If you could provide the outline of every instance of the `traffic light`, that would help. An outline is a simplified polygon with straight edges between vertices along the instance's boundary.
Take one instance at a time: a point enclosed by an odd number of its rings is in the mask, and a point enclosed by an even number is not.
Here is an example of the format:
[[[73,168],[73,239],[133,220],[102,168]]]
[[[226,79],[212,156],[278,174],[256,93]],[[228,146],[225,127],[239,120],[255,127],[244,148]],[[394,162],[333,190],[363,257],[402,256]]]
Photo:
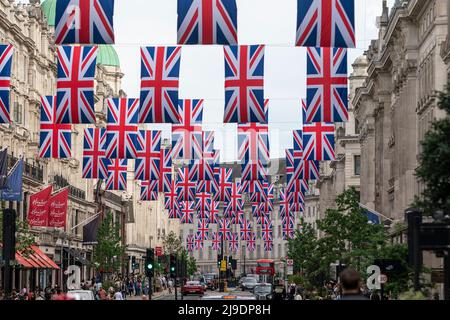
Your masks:
[[[223,260],[223,256],[222,254],[218,254],[217,260],[217,264],[218,268],[220,268],[222,260]]]
[[[176,259],[175,255],[170,255],[170,259],[169,268],[170,276],[171,278],[175,278],[176,276]]]
[[[146,256],[146,263],[145,265],[146,275],[148,278],[152,278],[154,275],[154,249],[147,249]]]

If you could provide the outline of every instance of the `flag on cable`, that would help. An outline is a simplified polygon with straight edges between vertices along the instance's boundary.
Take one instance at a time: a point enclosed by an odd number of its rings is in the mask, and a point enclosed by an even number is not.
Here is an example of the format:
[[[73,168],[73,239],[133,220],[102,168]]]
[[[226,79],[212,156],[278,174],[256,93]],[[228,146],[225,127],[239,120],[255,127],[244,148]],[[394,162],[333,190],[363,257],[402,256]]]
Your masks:
[[[212,199],[212,195],[210,193],[206,192],[199,192],[197,188],[196,197],[196,210],[200,213],[206,213],[210,211]]]
[[[195,243],[194,245],[195,236],[190,234],[190,235],[187,236],[186,241],[186,247],[188,252],[193,252],[194,250]]]
[[[23,177],[24,161],[22,156],[20,158],[7,177],[6,182],[6,188],[0,192],[1,198],[4,201],[13,201],[18,202],[22,201],[23,185]],[[3,174],[2,170],[3,165],[6,165],[6,161],[4,159],[3,153],[0,153],[0,173],[2,177],[0,184],[3,187]]]
[[[108,177],[108,165],[110,164],[110,160],[106,156],[106,129],[102,128],[89,128],[84,130],[84,138],[83,161],[83,168],[82,175],[83,179],[97,179],[106,180]]]
[[[267,165],[270,161],[269,134],[268,125],[263,125],[255,123],[249,123],[247,124],[238,124],[238,139],[239,157],[239,161],[243,161],[248,162],[255,163],[260,160],[262,164]]]
[[[348,89],[347,56],[347,50],[340,48],[307,48],[307,87],[306,114],[305,123],[328,122],[348,122]]]
[[[135,172],[135,180],[146,181],[159,179],[160,177],[159,168],[160,170],[161,144],[161,138],[162,132],[154,130],[153,131],[145,130],[139,130],[136,137],[136,144],[135,149],[136,149]]]
[[[273,249],[273,241],[264,241],[264,250],[267,252],[271,252]]]
[[[158,193],[160,180],[152,180],[150,181],[142,181],[141,184],[141,189],[140,200],[145,202],[148,201],[157,201],[158,199]]]
[[[241,183],[239,182],[233,182],[231,188],[230,199],[228,203],[225,208],[224,213],[230,215],[234,213],[235,215],[243,210],[243,203],[241,187]]]
[[[217,201],[213,199],[211,203],[210,212],[209,210],[210,219],[210,223],[213,224],[218,224],[219,222],[219,207],[220,203]]]
[[[212,235],[212,249],[213,251],[217,251],[221,250],[221,246],[222,240],[218,232],[214,232]]]
[[[252,225],[250,221],[244,218],[241,222],[240,220],[240,233],[241,239],[242,241],[246,241],[251,237],[252,229]]]
[[[181,47],[141,47],[141,91],[140,98],[141,104],[139,114],[139,123],[180,123],[180,116],[178,110],[179,98],[178,94],[179,88],[179,79],[181,55]]]
[[[208,240],[209,238],[209,224],[207,220],[205,219],[199,219],[198,222],[198,227],[197,234],[201,236],[199,237],[203,240]]]
[[[110,159],[135,159],[137,155],[137,139],[138,127],[137,123],[139,103],[139,99],[118,98],[111,98],[107,100],[108,114],[106,131],[107,129],[106,156]]]
[[[303,129],[304,159],[311,161],[332,161],[336,160],[335,151],[335,127],[333,123],[315,123],[311,124],[304,124]]]
[[[286,181],[289,189],[293,181],[298,180],[300,179],[303,169],[303,162],[302,157],[299,157],[295,156],[295,150],[293,149],[287,149],[285,150],[286,154]]]
[[[200,220],[204,220],[208,223],[211,223],[211,217],[209,212],[207,212],[197,211],[197,219]]]
[[[170,148],[160,149],[159,158],[159,169],[158,171],[159,175],[158,180],[160,181],[159,186],[159,192],[169,192],[172,184],[172,152]]]
[[[234,45],[238,43],[237,20],[237,9],[236,0],[178,0],[178,44],[194,44],[211,45],[215,44],[222,45]]]
[[[283,240],[286,241],[289,239],[294,239],[295,237],[295,215],[292,215],[289,214],[282,216],[282,226]]]
[[[210,194],[215,198],[218,192],[218,184],[215,178],[213,179],[215,180],[202,180],[197,182],[196,194],[197,193],[206,193]]]
[[[191,201],[181,201],[180,204],[180,210],[181,216],[180,220],[181,224],[193,224],[194,215],[195,211],[195,202]]]
[[[164,194],[165,203],[165,209],[168,210],[169,215],[169,219],[180,219],[181,215],[179,203],[177,199],[177,195],[176,191],[175,182],[172,182],[172,184],[170,190]]]
[[[230,240],[231,238],[231,224],[229,220],[230,219],[223,218],[219,220],[219,232],[221,239]]]
[[[267,123],[265,102],[264,99],[264,45],[256,45],[252,46],[232,46],[224,47],[225,61],[225,106],[224,123],[239,123],[243,124],[252,122],[259,123]]]
[[[260,204],[259,211],[261,213],[268,214],[274,211],[274,184],[268,184],[267,192],[267,196],[266,201]]]
[[[287,188],[282,188],[280,191],[280,216],[282,217],[289,216],[287,215],[291,216],[293,213],[292,202],[291,204],[290,197],[291,193],[289,193]]]
[[[195,203],[196,182],[189,180],[189,168],[185,167],[178,169],[176,189],[177,189],[177,197],[178,201],[189,201]]]
[[[256,248],[256,233],[252,232],[251,231],[250,236],[247,240],[247,251],[250,252],[254,252]]]
[[[173,152],[172,157],[175,159],[189,161],[202,159],[203,153],[202,131],[203,107],[204,100],[179,100],[180,124],[172,124],[172,140]]]
[[[207,180],[210,181],[214,180],[214,169],[218,164],[218,160],[216,154],[219,151],[214,150],[214,143],[215,131],[202,131],[202,158],[197,160],[190,161],[189,167],[190,169],[190,179],[196,181],[203,181]]]
[[[297,17],[297,30],[296,45],[308,47],[334,47],[355,48],[356,44],[355,37],[355,5],[354,0],[297,0],[297,6],[298,10]]]
[[[302,168],[303,168],[300,178],[305,180],[308,181],[315,181],[319,179],[320,175],[320,162],[318,161],[314,161],[302,160],[303,164]]]
[[[297,158],[302,159],[303,157],[303,131],[301,130],[294,130],[293,133],[293,143],[294,149],[293,147],[294,156]]]
[[[114,30],[113,26],[114,4],[114,0],[56,0],[55,25],[55,42],[57,45],[64,44],[114,44]]]
[[[273,241],[273,221],[264,221],[266,222],[262,224],[262,237],[264,241]]]
[[[127,160],[115,159],[111,159],[108,168],[108,177],[106,181],[106,190],[111,191],[127,191],[127,174],[128,164]]]
[[[234,253],[237,253],[239,249],[239,234],[237,233],[233,233],[229,241],[229,250]]]
[[[195,250],[203,250],[204,246],[204,241],[198,232],[195,236],[195,241],[194,239],[195,245]]]
[[[271,222],[271,213],[268,213],[260,212],[260,216],[257,217],[256,221],[258,225],[262,226],[269,225]]]
[[[10,112],[10,85],[12,64],[14,49],[13,45],[6,45],[0,44],[0,123],[11,123]]]
[[[69,124],[58,124],[56,120],[57,115],[56,104],[56,97],[52,96],[41,97],[41,113],[40,136],[40,148],[39,157],[42,158],[65,159],[71,158],[72,155],[71,150],[71,144],[72,126]]]
[[[57,102],[56,106],[57,112],[56,123],[69,124],[96,124],[96,119],[94,105],[94,81],[96,66],[98,47],[94,46],[61,46],[57,48],[58,65],[57,66]]]
[[[216,182],[217,182],[218,191],[216,196],[216,200],[222,202],[227,202],[231,201],[232,178],[233,173],[233,169],[231,168],[218,168],[218,169],[215,173]]]

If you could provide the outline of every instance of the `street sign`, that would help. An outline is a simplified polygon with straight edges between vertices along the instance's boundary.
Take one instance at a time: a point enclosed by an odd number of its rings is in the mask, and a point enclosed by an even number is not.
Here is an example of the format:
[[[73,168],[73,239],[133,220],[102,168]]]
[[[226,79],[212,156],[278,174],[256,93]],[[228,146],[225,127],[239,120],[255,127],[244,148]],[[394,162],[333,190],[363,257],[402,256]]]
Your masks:
[[[292,275],[294,274],[294,270],[293,266],[288,266],[287,269],[287,275]]]
[[[379,278],[380,285],[381,284],[386,284],[388,282],[388,278],[387,275],[381,274]]]
[[[226,272],[227,270],[227,262],[226,260],[222,260],[221,262],[220,271],[222,272]]]
[[[286,263],[287,263],[287,266],[293,266],[294,265],[294,261],[292,259],[288,259]]]

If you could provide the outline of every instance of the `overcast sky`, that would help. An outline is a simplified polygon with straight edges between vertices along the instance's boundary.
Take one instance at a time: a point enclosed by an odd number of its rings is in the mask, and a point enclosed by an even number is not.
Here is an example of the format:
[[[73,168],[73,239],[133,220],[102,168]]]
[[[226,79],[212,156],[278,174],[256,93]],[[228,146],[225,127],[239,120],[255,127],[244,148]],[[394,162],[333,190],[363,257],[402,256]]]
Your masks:
[[[273,158],[284,156],[284,149],[292,147],[291,130],[301,128],[300,100],[305,97],[306,65],[305,49],[294,47],[296,28],[296,8],[297,0],[237,0],[238,10],[238,35],[240,44],[266,44],[265,69],[265,98],[271,99],[270,108],[269,125],[271,133],[271,154]],[[140,69],[140,46],[151,45],[175,45],[177,37],[177,0],[116,0],[115,17],[116,49],[119,55],[124,78],[122,86],[129,97],[139,97]],[[222,125],[224,100],[224,64],[222,46],[184,46],[182,53],[180,88],[180,99],[199,98],[205,99],[204,130],[216,130],[216,148],[227,151],[221,153],[222,161],[230,161],[236,158],[236,125]],[[377,36],[376,17],[381,14],[382,0],[356,0],[356,23],[357,49],[349,49],[349,64],[367,48],[371,40]],[[170,126],[150,126],[150,128],[164,128],[166,138],[170,136]],[[390,5],[395,1],[389,0]]]

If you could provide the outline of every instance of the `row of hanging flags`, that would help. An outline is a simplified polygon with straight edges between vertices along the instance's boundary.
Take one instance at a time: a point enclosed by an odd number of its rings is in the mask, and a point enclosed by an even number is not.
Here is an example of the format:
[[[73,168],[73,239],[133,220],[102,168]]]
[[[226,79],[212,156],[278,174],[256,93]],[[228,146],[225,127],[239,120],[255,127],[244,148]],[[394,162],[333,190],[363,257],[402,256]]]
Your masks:
[[[189,224],[194,223],[194,214],[198,219],[198,232],[186,238],[188,250],[202,249],[205,240],[212,240],[213,249],[218,250],[221,241],[226,239],[232,251],[238,251],[239,240],[246,241],[248,251],[255,250],[256,233],[252,231],[252,221],[246,219],[243,210],[245,193],[252,207],[253,222],[261,226],[265,250],[270,252],[273,247],[274,186],[268,182],[269,147],[268,134],[268,109],[270,101],[264,99],[264,45],[238,45],[236,0],[178,0],[178,45],[223,45],[225,62],[225,102],[224,123],[238,123],[239,159],[241,163],[241,182],[233,182],[233,168],[219,167],[219,150],[214,150],[214,132],[202,132],[203,100],[179,100],[179,78],[182,46],[141,47],[141,93],[139,99],[125,98],[112,98],[107,100],[107,128],[86,128],[84,134],[83,179],[106,179],[106,190],[126,190],[128,159],[135,159],[135,179],[142,182],[141,201],[156,201],[159,194],[164,194],[165,206],[171,218]],[[319,161],[334,160],[334,123],[348,121],[347,48],[355,48],[355,25],[354,0],[298,0],[297,29],[296,45],[307,47],[307,98],[298,104],[303,113],[303,130],[293,131],[293,149],[286,150],[286,165],[287,185],[280,191],[279,198],[284,240],[294,237],[296,214],[303,213],[305,193],[308,189],[308,181],[319,179]],[[114,44],[113,16],[114,0],[58,0],[56,5],[57,83],[57,96],[42,97],[40,158],[71,158],[71,124],[96,124],[94,106],[94,82],[98,44]],[[1,45],[0,50],[0,122],[9,123],[9,97],[11,64],[13,49],[11,45]],[[172,123],[172,149],[166,149],[161,147],[161,131],[138,129],[139,124],[155,124]],[[172,160],[183,160],[189,163],[172,177]],[[46,209],[37,209],[43,215],[35,220],[44,225],[51,223]],[[219,232],[209,234],[209,224],[218,224]],[[231,225],[239,225],[241,232],[233,234]],[[224,212],[224,218],[219,218],[219,210]]]

